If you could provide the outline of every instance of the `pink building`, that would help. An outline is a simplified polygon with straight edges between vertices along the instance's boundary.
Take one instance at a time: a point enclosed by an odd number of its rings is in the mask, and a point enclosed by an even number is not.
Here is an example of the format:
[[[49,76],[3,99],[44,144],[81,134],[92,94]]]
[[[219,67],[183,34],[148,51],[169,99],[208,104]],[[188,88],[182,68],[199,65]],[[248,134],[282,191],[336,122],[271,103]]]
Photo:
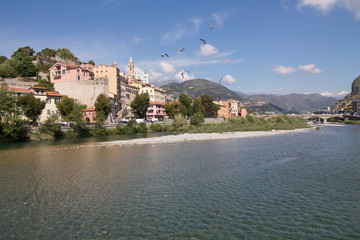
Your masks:
[[[151,120],[156,118],[159,120],[163,120],[166,115],[164,107],[165,103],[159,102],[150,102],[150,104],[146,114],[146,120]]]
[[[50,73],[50,81],[54,83],[59,83],[63,82],[87,80],[92,80],[94,79],[94,75],[92,69],[92,65],[90,64],[83,64],[80,66],[66,64],[61,62],[58,62],[55,64],[49,69]]]
[[[96,113],[95,108],[87,108],[83,110],[83,120],[87,121],[85,122],[88,123],[94,123],[96,122],[95,118],[96,120]]]

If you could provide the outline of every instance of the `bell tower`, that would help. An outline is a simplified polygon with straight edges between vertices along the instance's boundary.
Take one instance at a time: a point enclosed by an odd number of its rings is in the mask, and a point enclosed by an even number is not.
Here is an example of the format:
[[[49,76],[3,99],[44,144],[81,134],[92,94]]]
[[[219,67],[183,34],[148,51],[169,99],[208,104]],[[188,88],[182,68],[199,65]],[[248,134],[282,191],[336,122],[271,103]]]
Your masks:
[[[134,77],[134,64],[131,56],[129,61],[128,68],[128,75],[129,79],[133,79]]]

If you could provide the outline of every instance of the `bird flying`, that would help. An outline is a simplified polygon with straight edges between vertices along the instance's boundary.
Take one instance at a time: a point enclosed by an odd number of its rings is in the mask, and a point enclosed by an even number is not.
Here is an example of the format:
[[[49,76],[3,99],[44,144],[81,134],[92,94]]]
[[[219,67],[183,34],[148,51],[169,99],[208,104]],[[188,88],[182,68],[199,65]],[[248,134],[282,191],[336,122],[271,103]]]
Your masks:
[[[162,58],[166,56],[167,57],[168,57],[170,56],[166,53],[165,53],[161,55]]]
[[[213,26],[208,23],[210,30],[211,30],[217,26]]]
[[[184,78],[184,74],[185,72],[189,73],[189,70],[183,70],[181,73],[182,78]]]
[[[207,43],[206,40],[202,39],[200,39],[205,45]]]
[[[183,48],[177,51],[180,53],[181,53],[185,50],[187,49]]]

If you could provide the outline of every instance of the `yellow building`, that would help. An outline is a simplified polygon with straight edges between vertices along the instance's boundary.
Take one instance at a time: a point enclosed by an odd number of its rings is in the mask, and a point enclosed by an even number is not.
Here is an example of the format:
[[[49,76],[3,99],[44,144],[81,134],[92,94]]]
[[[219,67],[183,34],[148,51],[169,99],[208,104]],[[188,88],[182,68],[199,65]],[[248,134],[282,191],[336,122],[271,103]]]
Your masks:
[[[119,75],[120,71],[117,67],[117,63],[116,60],[113,66],[103,64],[97,65],[93,67],[93,71],[95,78],[106,77],[109,79],[109,93],[111,93],[114,95],[119,95],[120,88],[120,84]]]
[[[146,93],[148,93],[149,94],[150,102],[156,102],[165,103],[165,97],[166,91],[163,89],[152,84],[148,83],[141,83],[143,82],[139,79],[135,79],[131,81],[129,85],[139,88],[139,94]]]

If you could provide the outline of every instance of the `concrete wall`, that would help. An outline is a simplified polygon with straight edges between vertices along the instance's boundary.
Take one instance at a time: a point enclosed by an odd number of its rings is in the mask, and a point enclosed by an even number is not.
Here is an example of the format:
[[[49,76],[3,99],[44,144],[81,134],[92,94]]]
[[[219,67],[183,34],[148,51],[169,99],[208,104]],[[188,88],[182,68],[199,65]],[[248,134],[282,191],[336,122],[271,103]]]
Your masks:
[[[108,82],[108,78],[100,78],[93,80],[87,80],[67,82],[57,83],[54,84],[55,90],[61,94],[78,100],[82,104],[86,104],[88,108],[93,107],[95,102],[98,95],[102,93],[108,96],[108,88],[109,90]]]

